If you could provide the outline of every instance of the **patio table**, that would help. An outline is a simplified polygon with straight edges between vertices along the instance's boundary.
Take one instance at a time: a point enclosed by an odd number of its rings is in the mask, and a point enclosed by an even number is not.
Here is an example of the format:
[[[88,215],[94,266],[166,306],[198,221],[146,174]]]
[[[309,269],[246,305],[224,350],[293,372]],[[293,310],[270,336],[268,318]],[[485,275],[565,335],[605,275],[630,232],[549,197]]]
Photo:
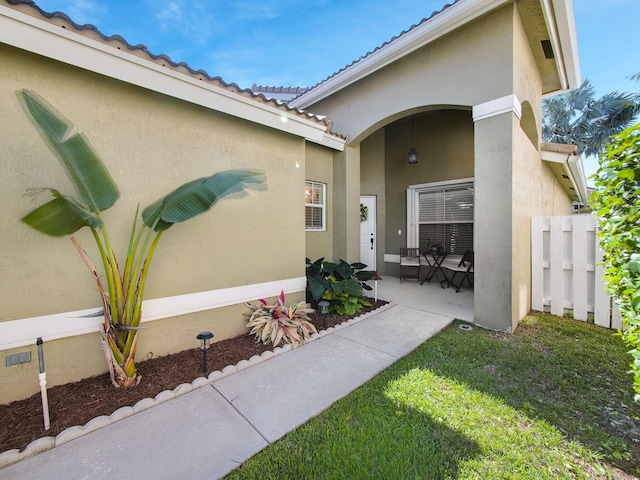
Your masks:
[[[435,276],[438,281],[437,274],[441,273],[446,280],[446,276],[441,267],[442,263],[447,255],[447,253],[443,253],[425,252],[423,255],[426,261],[429,268],[429,271],[425,277],[420,281],[421,286],[425,281],[430,282]]]

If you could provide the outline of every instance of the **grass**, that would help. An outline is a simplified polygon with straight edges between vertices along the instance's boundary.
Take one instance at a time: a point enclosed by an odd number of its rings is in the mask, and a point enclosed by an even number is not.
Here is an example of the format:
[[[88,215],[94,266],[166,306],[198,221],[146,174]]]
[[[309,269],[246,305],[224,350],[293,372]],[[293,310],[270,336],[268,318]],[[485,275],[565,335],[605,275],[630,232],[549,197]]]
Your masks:
[[[228,477],[234,479],[370,479],[553,479],[632,478],[640,472],[640,405],[633,403],[632,378],[625,373],[630,360],[619,337],[606,330],[582,322],[536,313],[526,317],[513,335],[495,333],[478,328],[463,332],[457,322],[318,416],[257,454]]]

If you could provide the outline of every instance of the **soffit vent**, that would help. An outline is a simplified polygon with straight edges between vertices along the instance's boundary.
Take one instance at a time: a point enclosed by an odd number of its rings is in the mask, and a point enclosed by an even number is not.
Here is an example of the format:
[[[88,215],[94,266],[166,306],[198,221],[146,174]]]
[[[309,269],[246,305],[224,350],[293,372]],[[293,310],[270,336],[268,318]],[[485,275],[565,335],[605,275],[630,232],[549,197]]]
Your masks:
[[[542,40],[541,43],[542,48],[546,59],[554,59],[554,54],[552,46],[550,40]]]

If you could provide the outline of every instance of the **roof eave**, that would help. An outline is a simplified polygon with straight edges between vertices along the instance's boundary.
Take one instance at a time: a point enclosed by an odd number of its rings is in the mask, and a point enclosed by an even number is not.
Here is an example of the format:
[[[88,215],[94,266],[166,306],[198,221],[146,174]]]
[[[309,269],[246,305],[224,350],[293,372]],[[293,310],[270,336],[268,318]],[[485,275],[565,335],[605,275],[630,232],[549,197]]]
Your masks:
[[[540,0],[547,28],[555,55],[556,67],[560,81],[560,89],[556,92],[543,92],[547,94],[552,94],[577,88],[582,83],[579,59],[573,0]]]
[[[572,199],[586,204],[588,200],[588,193],[585,174],[583,164],[581,157],[577,152],[577,146],[551,143],[543,143],[541,147],[541,159],[546,162],[559,168],[552,168],[558,179]]]
[[[160,93],[304,138],[309,141],[340,150],[344,149],[345,141],[328,133],[325,125],[248,98],[231,91],[131,54],[8,7],[0,5],[0,42],[49,58]],[[326,137],[333,138],[330,143]]]

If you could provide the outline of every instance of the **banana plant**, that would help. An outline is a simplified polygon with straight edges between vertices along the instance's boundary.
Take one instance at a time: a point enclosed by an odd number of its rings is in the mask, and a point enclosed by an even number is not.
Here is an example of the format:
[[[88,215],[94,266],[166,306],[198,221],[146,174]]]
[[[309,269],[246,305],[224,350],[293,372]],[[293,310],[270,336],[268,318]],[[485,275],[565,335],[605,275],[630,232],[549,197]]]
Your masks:
[[[129,387],[137,385],[141,378],[135,367],[135,356],[139,333],[143,295],[148,271],[159,241],[165,231],[175,224],[183,222],[207,211],[219,200],[231,194],[265,186],[266,179],[263,171],[247,169],[224,171],[186,183],[143,209],[139,220],[139,207],[136,212],[130,235],[126,257],[122,269],[116,258],[101,213],[114,205],[120,195],[118,188],[103,163],[93,150],[83,135],[77,133],[71,134],[73,124],[37,94],[27,90],[19,90],[18,96],[27,115],[61,163],[75,189],[75,197],[50,187],[26,190],[30,196],[47,191],[53,198],[30,212],[21,219],[25,224],[42,233],[56,237],[71,235],[85,226],[91,230],[101,258],[105,277],[102,277],[75,238],[70,238],[92,274],[101,296],[104,318],[101,324],[101,341],[113,385],[117,387]]]

